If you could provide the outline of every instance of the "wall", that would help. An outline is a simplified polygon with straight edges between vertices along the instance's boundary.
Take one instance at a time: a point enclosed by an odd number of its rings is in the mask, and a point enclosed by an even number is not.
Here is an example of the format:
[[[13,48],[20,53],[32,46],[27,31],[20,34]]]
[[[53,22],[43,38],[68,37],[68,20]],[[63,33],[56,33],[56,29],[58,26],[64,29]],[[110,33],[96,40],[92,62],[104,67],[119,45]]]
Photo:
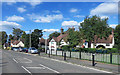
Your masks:
[[[56,41],[53,39],[49,42],[49,49],[51,53],[51,49],[53,49],[55,52],[57,48],[57,45],[56,45],[57,44]],[[52,48],[51,46],[53,46]],[[54,48],[53,47],[54,47]]]

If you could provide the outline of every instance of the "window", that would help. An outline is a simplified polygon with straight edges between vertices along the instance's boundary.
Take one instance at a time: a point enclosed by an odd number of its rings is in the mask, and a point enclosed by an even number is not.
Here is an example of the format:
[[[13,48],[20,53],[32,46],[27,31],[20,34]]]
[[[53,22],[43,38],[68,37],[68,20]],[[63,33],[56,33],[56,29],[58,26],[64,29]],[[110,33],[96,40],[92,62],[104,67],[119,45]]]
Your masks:
[[[107,42],[106,46],[110,46],[109,42],[108,44]]]

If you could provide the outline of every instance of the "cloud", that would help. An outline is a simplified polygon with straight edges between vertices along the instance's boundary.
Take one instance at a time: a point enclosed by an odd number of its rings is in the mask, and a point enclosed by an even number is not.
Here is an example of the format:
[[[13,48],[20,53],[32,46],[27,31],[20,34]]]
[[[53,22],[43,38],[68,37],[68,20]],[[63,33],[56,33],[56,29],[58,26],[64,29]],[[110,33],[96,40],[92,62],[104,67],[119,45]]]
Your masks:
[[[18,9],[17,10],[21,13],[25,12],[27,10],[23,7],[18,7]]]
[[[62,12],[58,10],[55,10],[51,12],[57,13],[61,13]]]
[[[116,24],[113,24],[109,25],[110,27],[114,28],[118,25]]]
[[[59,31],[59,29],[43,29],[43,31],[48,32],[52,32]]]
[[[100,15],[101,19],[109,18],[109,16],[101,16]]]
[[[76,21],[63,21],[62,24],[62,26],[78,26],[80,24]]]
[[[30,29],[29,31],[25,31],[26,34],[29,34],[30,33]],[[31,33],[35,31],[33,30],[35,29],[31,30]]]
[[[7,21],[15,21],[19,22],[20,21],[24,21],[25,19],[23,17],[14,15],[9,17],[8,16]]]
[[[95,8],[90,11],[90,15],[111,15],[119,13],[118,12],[118,3],[102,3]]]
[[[63,15],[62,14],[54,15],[48,15],[44,16],[33,14],[27,14],[30,18],[32,20],[35,22],[40,23],[49,23],[56,20],[62,20],[63,19]]]
[[[41,4],[43,2],[29,2],[30,5],[34,7],[35,6]]]
[[[69,12],[73,13],[78,11],[78,9],[74,8],[73,8],[69,10],[71,11]]]
[[[17,2],[7,2],[7,5],[12,5],[16,3]]]
[[[15,28],[21,28],[21,25],[15,22],[2,21],[0,21],[0,29],[3,30],[7,30]]]
[[[75,15],[77,16],[73,16],[79,18],[84,17],[86,16],[80,15]]]

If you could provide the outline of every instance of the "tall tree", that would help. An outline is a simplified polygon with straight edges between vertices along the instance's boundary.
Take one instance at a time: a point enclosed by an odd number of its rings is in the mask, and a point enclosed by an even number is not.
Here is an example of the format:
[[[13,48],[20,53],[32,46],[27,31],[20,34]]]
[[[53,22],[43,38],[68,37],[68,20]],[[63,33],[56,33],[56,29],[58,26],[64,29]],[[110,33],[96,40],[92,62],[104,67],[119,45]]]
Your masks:
[[[29,43],[30,39],[29,41],[30,37],[29,34],[26,34],[24,40],[25,47],[29,48],[29,44],[30,42]]]
[[[75,29],[69,29],[68,32],[69,35],[68,35],[67,39],[72,47],[76,47],[76,45],[80,45],[81,41],[80,43],[81,40],[81,36],[82,37],[80,32],[78,31],[73,30]]]
[[[115,37],[115,45],[118,46],[116,47],[120,49],[120,25],[117,25],[114,31]]]
[[[42,31],[43,30],[35,29],[33,33],[32,31],[31,38],[31,46],[37,48],[38,48],[39,41],[39,37],[40,38],[43,36]]]
[[[60,33],[55,31],[56,32],[54,32],[49,35],[49,39],[51,39],[53,37],[57,37],[61,34]]]
[[[99,38],[103,38],[102,37],[106,38],[110,35],[112,30],[110,29],[107,23],[108,18],[102,19],[100,17],[96,16],[91,16],[93,17],[86,17],[84,20],[84,22],[80,23],[81,28],[84,34],[84,38],[88,40],[89,41],[94,41],[94,45],[95,43],[94,37],[95,35]]]
[[[22,30],[18,28],[16,30],[14,27],[13,31],[14,39],[17,40],[20,38],[23,32]]]
[[[21,39],[25,39],[26,34],[24,30],[21,36]]]
[[[10,41],[13,40],[13,37],[10,33],[8,41],[8,43],[12,42]]]
[[[6,32],[5,31],[1,31],[3,32],[0,32],[0,43],[2,46],[3,48],[3,45],[7,42],[7,38],[8,36]]]

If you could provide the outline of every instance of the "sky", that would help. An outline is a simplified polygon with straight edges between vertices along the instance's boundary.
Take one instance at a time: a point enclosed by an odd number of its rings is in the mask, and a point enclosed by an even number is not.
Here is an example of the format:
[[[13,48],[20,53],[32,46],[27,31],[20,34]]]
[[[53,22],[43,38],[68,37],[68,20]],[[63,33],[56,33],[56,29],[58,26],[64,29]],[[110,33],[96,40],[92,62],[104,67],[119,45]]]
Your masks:
[[[8,35],[11,34],[12,34],[12,29],[15,28],[19,28],[27,33],[29,33],[29,30],[40,29],[41,29],[46,32],[43,32],[44,36],[42,37],[47,38],[48,38],[49,34],[54,33],[52,32],[56,31],[60,32],[60,28],[63,27],[65,32],[68,28],[75,26],[74,27],[77,29],[81,22],[83,22],[84,18],[87,16],[91,16],[95,15],[99,16],[103,19],[105,18],[109,18],[108,21],[108,25],[113,28],[118,24],[118,3],[116,2],[2,2],[2,21],[0,21],[0,30],[5,31],[6,31]]]

